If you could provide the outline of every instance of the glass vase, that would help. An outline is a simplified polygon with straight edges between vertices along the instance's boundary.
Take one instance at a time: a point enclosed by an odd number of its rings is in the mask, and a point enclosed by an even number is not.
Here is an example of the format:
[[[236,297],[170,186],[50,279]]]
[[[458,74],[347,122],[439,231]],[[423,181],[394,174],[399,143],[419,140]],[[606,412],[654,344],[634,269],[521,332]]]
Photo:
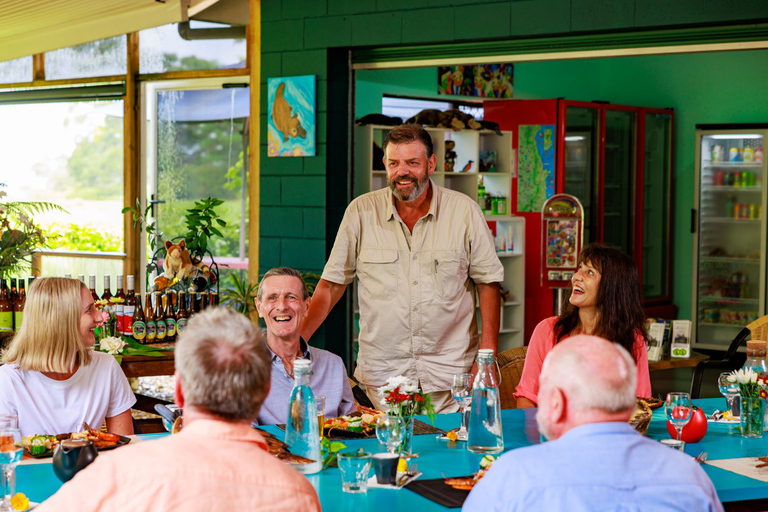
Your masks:
[[[763,434],[763,426],[765,414],[765,401],[758,397],[747,397],[741,396],[741,407],[740,424],[743,437],[751,438],[760,438]]]
[[[398,447],[398,453],[402,455],[409,455],[413,454],[412,447],[413,434],[414,424],[414,420],[411,416],[411,418],[404,418],[406,425],[405,433],[402,441]]]

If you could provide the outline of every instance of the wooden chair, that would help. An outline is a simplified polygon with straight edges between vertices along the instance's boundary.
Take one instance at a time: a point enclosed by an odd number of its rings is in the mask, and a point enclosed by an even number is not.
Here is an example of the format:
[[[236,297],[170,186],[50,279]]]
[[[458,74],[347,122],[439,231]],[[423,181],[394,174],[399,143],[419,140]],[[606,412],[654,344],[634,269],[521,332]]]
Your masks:
[[[747,339],[758,340],[768,340],[768,314],[752,322],[739,332],[733,340],[727,350],[723,359],[715,360],[711,359],[699,362],[694,369],[692,379],[690,393],[691,398],[699,398],[704,371],[708,369],[716,369],[726,371],[731,370],[735,370],[741,367],[744,359],[743,355],[738,353],[738,349]]]
[[[497,359],[501,377],[501,381],[499,387],[500,397],[500,401],[502,409],[509,409],[517,407],[516,401],[513,395],[521,377],[527,351],[527,347],[523,346],[506,350],[498,354]]]

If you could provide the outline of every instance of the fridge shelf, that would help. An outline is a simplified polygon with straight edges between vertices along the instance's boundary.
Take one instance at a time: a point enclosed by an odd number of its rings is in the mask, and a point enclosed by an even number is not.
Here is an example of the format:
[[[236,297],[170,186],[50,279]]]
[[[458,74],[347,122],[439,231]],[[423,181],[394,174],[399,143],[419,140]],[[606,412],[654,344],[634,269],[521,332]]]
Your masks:
[[[733,162],[718,162],[704,161],[703,168],[726,167],[748,168],[761,169],[762,167],[762,163],[755,163]]]
[[[702,185],[702,191],[713,192],[762,192],[762,186],[742,187],[733,186],[717,185]]]
[[[759,219],[742,219],[727,217],[702,217],[701,220],[702,223],[707,222],[717,223],[738,224],[760,224],[761,220]]]
[[[706,296],[700,296],[700,302],[714,303],[718,303],[734,305],[754,305],[759,304],[759,299],[734,298],[728,297]]]
[[[733,263],[760,265],[760,260],[757,258],[732,257],[718,256],[702,256],[701,259],[702,262],[727,263]]]
[[[743,329],[748,324],[734,324],[718,323],[706,322],[698,321],[699,326],[709,326],[721,328],[734,328]]]

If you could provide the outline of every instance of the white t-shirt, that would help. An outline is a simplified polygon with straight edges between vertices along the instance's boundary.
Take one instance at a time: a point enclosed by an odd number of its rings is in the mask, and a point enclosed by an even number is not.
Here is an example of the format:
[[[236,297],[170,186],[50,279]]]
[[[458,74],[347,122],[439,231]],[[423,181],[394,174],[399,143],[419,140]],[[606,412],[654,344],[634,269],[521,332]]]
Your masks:
[[[39,434],[54,434],[83,431],[82,421],[99,430],[105,418],[116,416],[131,408],[136,399],[125,376],[113,356],[102,352],[93,352],[92,362],[87,366],[80,366],[73,376],[63,381],[53,380],[36,371],[21,371],[14,365],[3,365],[0,369],[0,414],[11,413],[18,415],[20,429],[23,436]]]

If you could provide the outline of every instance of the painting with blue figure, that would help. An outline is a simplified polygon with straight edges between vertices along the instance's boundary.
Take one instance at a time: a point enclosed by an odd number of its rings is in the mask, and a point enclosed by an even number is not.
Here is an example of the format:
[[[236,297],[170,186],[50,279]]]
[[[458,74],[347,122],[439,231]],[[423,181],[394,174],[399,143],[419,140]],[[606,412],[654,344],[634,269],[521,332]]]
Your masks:
[[[316,75],[303,76],[272,78],[268,79],[268,157],[274,157],[316,156]]]

